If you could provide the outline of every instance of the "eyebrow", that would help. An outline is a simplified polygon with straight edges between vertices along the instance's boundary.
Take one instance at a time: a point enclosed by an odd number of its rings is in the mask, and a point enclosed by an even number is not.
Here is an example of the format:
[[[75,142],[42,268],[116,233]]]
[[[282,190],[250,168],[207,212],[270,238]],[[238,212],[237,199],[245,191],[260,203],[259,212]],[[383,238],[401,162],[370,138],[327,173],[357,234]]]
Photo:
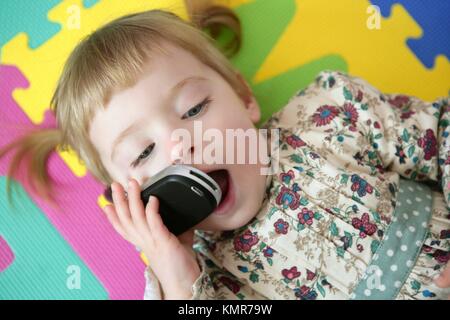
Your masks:
[[[113,161],[115,154],[117,150],[117,146],[122,143],[125,138],[132,133],[139,127],[142,122],[146,121],[146,119],[141,119],[136,121],[120,133],[115,139],[112,145],[111,161]],[[186,84],[192,81],[203,81],[208,79],[198,76],[191,76],[182,80],[170,89],[167,99],[173,99]]]

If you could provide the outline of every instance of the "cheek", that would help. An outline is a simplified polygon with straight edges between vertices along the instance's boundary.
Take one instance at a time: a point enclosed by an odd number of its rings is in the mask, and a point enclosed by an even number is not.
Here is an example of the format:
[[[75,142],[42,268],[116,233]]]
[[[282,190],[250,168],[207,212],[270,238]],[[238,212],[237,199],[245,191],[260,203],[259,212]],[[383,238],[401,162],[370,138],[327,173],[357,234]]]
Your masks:
[[[214,115],[215,119],[224,124],[228,128],[244,128],[249,126],[247,125],[252,123],[250,119],[243,101],[240,98],[232,89],[227,87],[221,90],[217,90],[213,95],[213,104],[215,111],[210,113]]]
[[[216,106],[217,110],[211,113],[207,120],[208,127],[212,128],[223,129],[246,129],[254,127],[252,122],[249,117],[248,113],[246,111],[244,106],[238,102],[235,102],[235,104],[228,103]]]

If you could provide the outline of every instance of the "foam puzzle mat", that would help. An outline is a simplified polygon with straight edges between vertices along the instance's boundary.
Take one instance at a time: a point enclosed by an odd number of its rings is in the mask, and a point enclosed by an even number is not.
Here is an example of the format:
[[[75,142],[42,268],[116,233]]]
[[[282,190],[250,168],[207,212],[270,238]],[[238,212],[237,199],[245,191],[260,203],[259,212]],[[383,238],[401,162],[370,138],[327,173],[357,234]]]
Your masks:
[[[364,78],[386,93],[405,93],[429,100],[448,95],[450,87],[450,66],[449,62],[450,42],[450,1],[395,0],[217,0],[216,3],[232,7],[241,19],[243,30],[243,47],[231,61],[249,82],[262,108],[263,121],[285,104],[292,95],[309,84],[320,71],[326,69],[340,70]],[[137,250],[116,234],[99,207],[106,201],[102,195],[104,187],[93,178],[72,152],[55,151],[50,157],[48,165],[51,178],[55,181],[59,193],[54,196],[63,210],[51,207],[31,192],[24,172],[14,181],[13,208],[8,202],[6,195],[6,177],[10,156],[0,159],[0,299],[141,299],[144,291],[144,274],[145,262]],[[183,0],[2,0],[0,6],[0,146],[7,144],[28,128],[55,126],[55,120],[49,108],[50,99],[64,62],[75,45],[85,36],[103,24],[124,14],[155,8],[169,9],[188,20],[186,7]],[[79,25],[70,19],[74,16],[79,18]]]

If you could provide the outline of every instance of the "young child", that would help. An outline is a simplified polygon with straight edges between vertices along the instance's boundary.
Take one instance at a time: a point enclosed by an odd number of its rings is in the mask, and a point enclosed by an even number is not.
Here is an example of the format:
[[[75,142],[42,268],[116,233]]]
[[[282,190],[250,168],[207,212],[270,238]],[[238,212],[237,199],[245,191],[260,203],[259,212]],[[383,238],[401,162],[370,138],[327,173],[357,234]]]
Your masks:
[[[171,133],[180,127],[192,133],[195,121],[201,121],[204,130],[254,129],[260,118],[259,107],[247,84],[215,46],[199,29],[164,11],[149,11],[120,18],[99,29],[78,45],[68,60],[53,98],[53,105],[58,127],[27,135],[14,145],[20,149],[31,143],[42,145],[43,153],[34,155],[33,160],[43,164],[39,172],[32,172],[38,185],[45,184],[45,156],[57,145],[72,147],[97,179],[112,189],[113,204],[103,209],[115,229],[123,238],[142,249],[148,259],[146,298],[243,299],[414,299],[447,298],[448,274],[440,278],[438,287],[433,279],[443,271],[449,258],[450,241],[450,111],[447,97],[429,104],[411,96],[382,94],[363,80],[333,71],[322,71],[313,83],[293,96],[287,105],[264,124],[262,128],[279,129],[279,172],[266,176],[259,173],[265,164],[193,164],[217,179],[225,194],[218,209],[193,229],[176,238],[166,229],[158,213],[158,200],[153,196],[145,208],[140,198],[140,186],[153,175],[173,162]],[[199,153],[203,146],[192,143],[189,156]]]

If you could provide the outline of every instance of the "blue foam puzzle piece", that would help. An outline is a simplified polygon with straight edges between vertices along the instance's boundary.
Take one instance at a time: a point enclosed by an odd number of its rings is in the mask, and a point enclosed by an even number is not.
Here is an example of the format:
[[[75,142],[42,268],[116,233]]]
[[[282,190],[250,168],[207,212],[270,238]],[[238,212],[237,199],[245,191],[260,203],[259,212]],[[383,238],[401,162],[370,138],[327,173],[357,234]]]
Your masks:
[[[432,68],[437,55],[442,54],[450,58],[450,0],[435,0],[431,1],[415,0],[370,0],[373,4],[379,6],[382,15],[387,18],[390,14],[392,5],[398,3],[402,5],[421,27],[423,31],[423,36],[418,39],[408,39],[406,43],[427,68]]]
[[[100,1],[98,0],[83,0],[83,5],[85,8],[89,8],[93,6],[98,2]]]
[[[1,24],[0,33],[0,48],[9,41],[16,35],[21,32],[27,33],[29,37],[29,47],[33,49],[37,48],[61,30],[61,26],[48,20],[47,17],[48,11],[60,3],[63,0],[2,0],[0,3],[0,20]],[[83,7],[90,8],[101,0],[83,0]]]
[[[48,21],[47,16],[48,11],[62,1],[60,0],[47,0],[43,1],[25,0],[2,0],[0,3],[0,19],[1,23],[0,36],[0,48],[17,34],[21,32],[26,32],[29,36],[29,44],[30,48],[36,48],[60,31],[61,27],[59,24]]]

